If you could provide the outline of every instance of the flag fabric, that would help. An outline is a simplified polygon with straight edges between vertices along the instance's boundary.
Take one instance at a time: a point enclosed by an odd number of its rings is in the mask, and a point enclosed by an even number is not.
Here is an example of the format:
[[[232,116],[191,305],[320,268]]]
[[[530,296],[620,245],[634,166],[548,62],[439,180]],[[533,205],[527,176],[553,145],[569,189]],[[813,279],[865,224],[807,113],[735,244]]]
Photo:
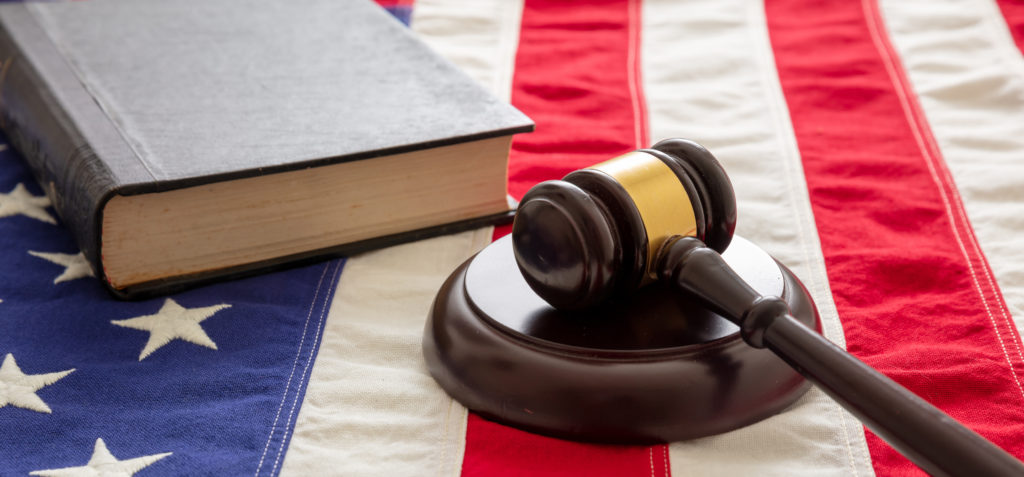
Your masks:
[[[1019,334],[1024,321],[1024,39],[1024,4],[1009,0],[896,1],[604,0],[582,3],[551,0],[380,1],[425,41],[487,87],[535,119],[537,132],[515,137],[509,171],[509,191],[518,198],[532,185],[669,137],[685,137],[703,143],[721,160],[736,188],[739,210],[738,233],[766,249],[800,276],[818,305],[825,336],[1018,457],[1024,457],[1024,351]],[[653,446],[617,446],[576,443],[528,433],[482,419],[449,398],[429,377],[419,350],[425,316],[439,285],[456,266],[508,228],[486,228],[138,302],[118,302],[104,293],[15,151],[4,146],[0,163],[0,475],[84,475],[101,468],[127,475],[399,475],[487,476],[918,475],[923,474],[819,391],[813,389],[791,407],[762,422],[718,436]]]

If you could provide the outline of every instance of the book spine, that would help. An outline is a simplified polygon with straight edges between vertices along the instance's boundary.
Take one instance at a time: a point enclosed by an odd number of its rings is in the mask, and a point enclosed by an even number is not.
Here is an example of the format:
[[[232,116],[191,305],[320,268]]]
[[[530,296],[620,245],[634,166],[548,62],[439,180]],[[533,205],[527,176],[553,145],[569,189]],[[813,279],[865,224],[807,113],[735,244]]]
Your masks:
[[[10,9],[8,4],[0,14],[0,127],[6,134],[11,145],[22,154],[36,179],[46,193],[65,227],[70,230],[98,277],[102,277],[99,220],[101,207],[114,186],[113,178],[79,129],[71,119],[37,67],[25,53],[11,27],[24,28],[27,12]]]

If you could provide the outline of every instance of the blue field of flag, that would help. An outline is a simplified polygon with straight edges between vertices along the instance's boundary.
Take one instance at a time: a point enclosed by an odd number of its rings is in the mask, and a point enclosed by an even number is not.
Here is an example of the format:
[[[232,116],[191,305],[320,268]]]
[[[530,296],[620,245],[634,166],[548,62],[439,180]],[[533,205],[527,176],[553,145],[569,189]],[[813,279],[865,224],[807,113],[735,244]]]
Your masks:
[[[75,244],[16,152],[5,146],[0,155],[0,402],[0,475],[51,475],[50,471],[106,462],[126,469],[147,468],[147,475],[174,474],[182,475],[273,474],[277,472],[308,381],[330,300],[344,262],[338,260],[200,288],[169,296],[134,302],[114,300],[83,263]]]

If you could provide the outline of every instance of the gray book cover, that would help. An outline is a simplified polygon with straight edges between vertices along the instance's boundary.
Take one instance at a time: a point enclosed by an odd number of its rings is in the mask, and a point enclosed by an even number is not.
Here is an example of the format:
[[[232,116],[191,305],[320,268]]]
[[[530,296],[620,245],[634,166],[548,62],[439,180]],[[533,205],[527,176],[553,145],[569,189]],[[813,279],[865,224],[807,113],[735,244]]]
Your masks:
[[[155,192],[232,179],[375,157],[528,131],[534,126],[526,116],[494,97],[422,43],[398,21],[368,0],[91,0],[87,2],[54,2],[0,5],[0,118],[5,131],[27,160],[88,259],[99,269],[99,215],[109,197]]]

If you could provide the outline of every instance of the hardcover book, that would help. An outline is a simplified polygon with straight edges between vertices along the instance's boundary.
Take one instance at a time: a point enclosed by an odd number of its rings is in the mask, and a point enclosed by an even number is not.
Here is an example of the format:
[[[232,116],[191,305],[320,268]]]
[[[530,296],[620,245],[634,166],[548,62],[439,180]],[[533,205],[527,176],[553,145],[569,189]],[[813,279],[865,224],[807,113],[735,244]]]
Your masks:
[[[493,96],[432,51],[392,17],[369,1],[341,0],[92,0],[0,5],[0,121],[12,144],[22,153],[95,272],[115,295],[130,297],[165,292],[187,285],[328,255],[338,255],[492,223],[510,214],[506,193],[507,159],[512,135],[533,129],[530,119]]]

